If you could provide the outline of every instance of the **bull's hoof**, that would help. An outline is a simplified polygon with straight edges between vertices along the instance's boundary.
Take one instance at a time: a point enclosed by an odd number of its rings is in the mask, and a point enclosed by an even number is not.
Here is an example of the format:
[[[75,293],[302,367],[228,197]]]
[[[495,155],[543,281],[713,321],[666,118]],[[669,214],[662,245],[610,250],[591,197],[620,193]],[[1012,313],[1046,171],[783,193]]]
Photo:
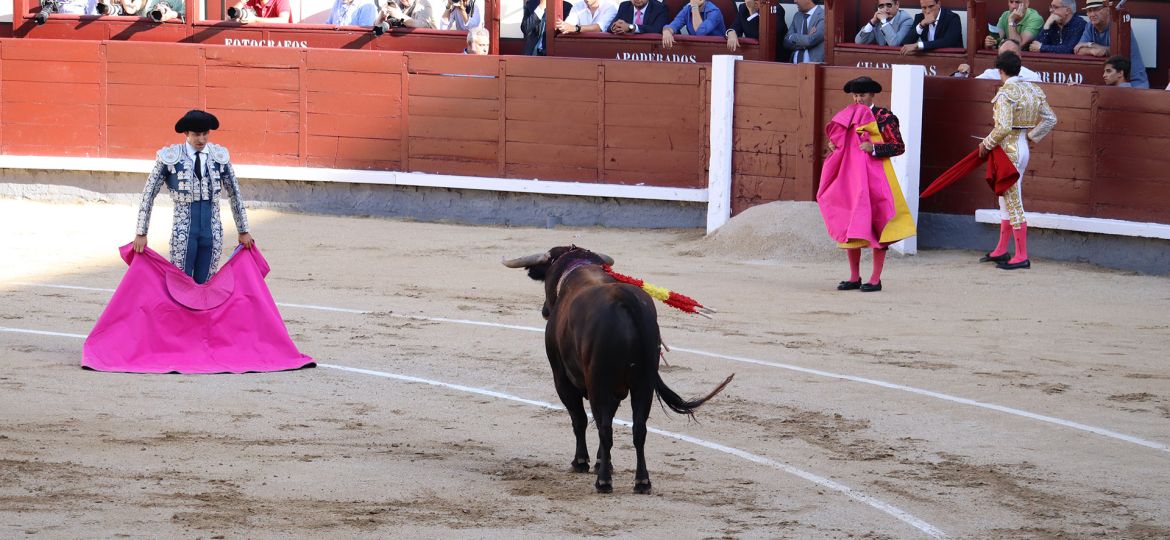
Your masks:
[[[595,487],[598,493],[612,493],[613,490],[612,483],[608,482],[603,483],[599,480],[595,483]]]
[[[589,472],[589,468],[588,459],[576,459],[571,462],[571,468],[573,472],[578,473],[584,473]]]
[[[642,480],[637,480],[634,486],[634,492],[638,494],[651,494],[651,483],[649,479],[644,479]]]

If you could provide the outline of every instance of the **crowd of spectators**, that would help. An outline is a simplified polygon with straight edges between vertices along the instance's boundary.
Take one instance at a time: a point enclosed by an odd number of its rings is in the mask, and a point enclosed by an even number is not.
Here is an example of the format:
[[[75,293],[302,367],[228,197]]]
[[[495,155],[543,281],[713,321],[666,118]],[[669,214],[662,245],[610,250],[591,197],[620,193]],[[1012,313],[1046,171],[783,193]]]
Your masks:
[[[1125,79],[1113,85],[1149,88],[1148,77],[1136,39],[1131,32],[1130,56],[1118,57],[1111,48],[1112,13],[1103,0],[1084,0],[1083,17],[1077,13],[1077,0],[1050,0],[1047,18],[1030,6],[1030,0],[1008,0],[1008,7],[990,27],[982,46],[993,49],[1110,58],[1106,64],[1106,79],[1115,81],[1121,72]],[[674,15],[662,0],[562,0],[562,17],[552,25],[561,34],[600,33],[627,35],[646,34],[660,36],[663,48],[672,49],[679,34],[723,37],[729,51],[738,51],[744,38],[759,39],[759,0],[737,1],[735,18],[726,22],[721,9],[709,0],[688,0]],[[965,48],[961,17],[935,0],[917,0],[921,12],[913,16],[901,8],[901,0],[876,0],[873,13],[855,35],[854,43],[899,48],[902,55],[947,48]],[[335,0],[326,21],[327,25],[424,28],[468,31],[485,26],[485,0]],[[796,11],[789,27],[782,12],[776,19],[777,60],[796,63],[825,61],[825,9],[815,0],[794,0]],[[158,22],[185,17],[184,0],[60,0],[58,13],[150,17]],[[241,22],[292,23],[290,0],[240,0],[228,10],[229,16]],[[544,55],[547,45],[546,0],[525,0],[521,28],[525,40],[524,55]],[[962,65],[955,76],[970,76],[970,66]],[[1022,78],[1029,79],[1036,73],[1024,67]],[[469,33],[467,52],[477,50]]]

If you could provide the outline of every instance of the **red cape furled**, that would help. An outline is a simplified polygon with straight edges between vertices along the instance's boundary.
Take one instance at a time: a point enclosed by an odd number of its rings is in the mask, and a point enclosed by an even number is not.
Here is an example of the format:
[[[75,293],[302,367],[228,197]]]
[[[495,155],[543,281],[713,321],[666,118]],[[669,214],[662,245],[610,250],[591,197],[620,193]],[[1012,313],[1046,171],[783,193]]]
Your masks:
[[[82,367],[100,371],[143,373],[232,373],[278,371],[315,366],[311,358],[299,352],[290,337],[264,279],[270,268],[257,247],[237,250],[230,259],[207,283],[200,285],[156,252],[148,248],[138,255],[128,243],[119,250],[129,268],[83,347]]]
[[[856,239],[866,240],[873,246],[879,245],[882,232],[896,214],[892,191],[881,159],[875,159],[859,148],[858,139],[869,140],[869,135],[858,133],[858,128],[877,122],[871,110],[865,105],[853,104],[838,112],[826,127],[826,133],[837,150],[829,155],[824,162],[816,200],[819,206],[831,239],[841,243]]]
[[[1000,196],[1019,180],[1020,174],[1002,147],[997,146],[990,152],[986,158],[980,158],[977,149],[965,157],[938,177],[921,193],[920,198],[924,198],[934,194],[975,170],[986,160],[987,166],[985,179],[995,195]]]

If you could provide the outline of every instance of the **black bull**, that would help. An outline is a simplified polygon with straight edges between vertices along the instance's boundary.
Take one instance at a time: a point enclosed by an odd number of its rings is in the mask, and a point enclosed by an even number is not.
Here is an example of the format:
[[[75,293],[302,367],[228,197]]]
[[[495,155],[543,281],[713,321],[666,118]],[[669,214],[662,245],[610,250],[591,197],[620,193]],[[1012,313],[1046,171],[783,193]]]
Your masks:
[[[546,349],[558,395],[570,414],[576,442],[576,452],[570,467],[577,472],[588,472],[589,462],[585,436],[588,419],[581,399],[588,399],[600,438],[595,469],[597,476],[595,486],[598,492],[612,492],[612,421],[621,401],[630,395],[633,418],[633,436],[637,457],[634,492],[650,493],[651,485],[644,454],[648,417],[656,391],[661,402],[677,413],[691,415],[700,406],[724,389],[734,375],[730,376],[705,397],[688,401],[682,398],[663,382],[658,372],[661,340],[654,301],[646,292],[635,286],[619,282],[605,272],[601,265],[614,263],[608,256],[572,246],[553,248],[546,253],[505,261],[505,266],[527,269],[530,277],[545,283],[546,299],[542,312],[548,321],[545,334]]]

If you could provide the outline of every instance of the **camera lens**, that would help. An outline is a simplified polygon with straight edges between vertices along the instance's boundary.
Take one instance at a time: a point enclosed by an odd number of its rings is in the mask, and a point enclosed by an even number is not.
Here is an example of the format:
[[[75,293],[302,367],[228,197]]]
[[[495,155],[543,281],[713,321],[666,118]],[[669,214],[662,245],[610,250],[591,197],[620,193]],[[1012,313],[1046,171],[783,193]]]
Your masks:
[[[97,3],[96,6],[96,10],[99,15],[108,15],[110,10],[108,4],[102,3]]]
[[[239,11],[237,8],[233,7],[229,7],[227,10],[227,14],[229,18],[234,19],[238,19],[239,17]]]
[[[162,22],[163,13],[161,9],[154,9],[149,14],[150,18],[155,22]]]

